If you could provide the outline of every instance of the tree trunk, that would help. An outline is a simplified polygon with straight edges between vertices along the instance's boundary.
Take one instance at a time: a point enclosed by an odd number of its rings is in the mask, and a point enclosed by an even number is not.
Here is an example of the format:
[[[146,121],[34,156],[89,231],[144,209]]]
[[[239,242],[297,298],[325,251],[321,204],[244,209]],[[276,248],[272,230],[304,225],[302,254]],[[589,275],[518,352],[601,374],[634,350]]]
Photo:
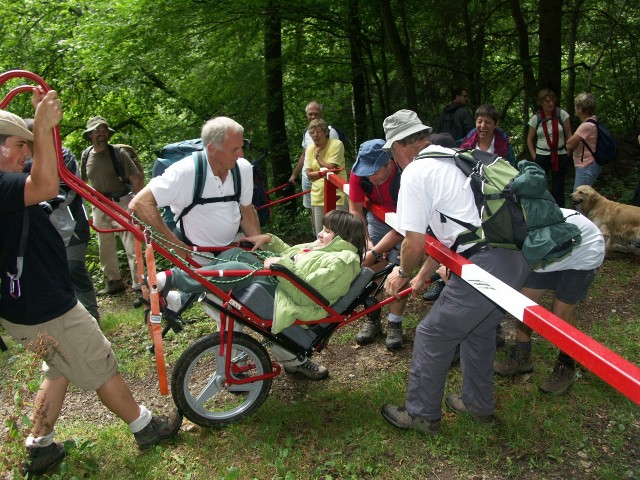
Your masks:
[[[555,92],[558,98],[557,104],[561,106],[561,97],[562,93],[561,86],[562,24],[562,12],[563,0],[540,0],[539,5],[539,73],[538,83],[539,89],[549,88]]]
[[[265,50],[266,116],[268,143],[271,154],[270,161],[272,168],[274,184],[279,185],[287,182],[292,172],[292,167],[289,153],[287,135],[285,125],[285,120],[283,96],[283,78],[281,51],[281,21],[279,0],[269,0],[265,18],[264,46]]]
[[[575,61],[576,45],[579,21],[584,0],[576,0],[570,22],[570,35],[568,45],[568,55],[567,59],[568,67],[567,94],[567,111],[570,115],[573,119],[575,109],[573,100],[575,96],[576,70]]]
[[[366,83],[364,58],[361,46],[361,27],[359,15],[358,0],[351,0],[349,4],[349,20],[347,28],[350,41],[351,71],[353,95],[353,103],[354,129],[355,133],[354,137],[354,147],[357,152],[360,144],[368,138],[366,120],[367,120],[365,83]]]
[[[412,65],[410,57],[410,48],[408,43],[405,45],[400,37],[395,21],[395,17],[391,9],[390,0],[381,0],[381,7],[382,23],[388,40],[393,51],[400,70],[406,101],[406,108],[416,111],[418,106],[415,82]],[[404,18],[402,13],[399,17]]]
[[[524,106],[523,116],[525,120],[524,125],[524,138],[526,138],[527,130],[526,122],[533,111],[537,109],[536,99],[537,95],[537,90],[533,67],[529,50],[528,29],[520,5],[520,0],[510,0],[512,14],[516,27],[518,39],[518,47],[526,99]]]

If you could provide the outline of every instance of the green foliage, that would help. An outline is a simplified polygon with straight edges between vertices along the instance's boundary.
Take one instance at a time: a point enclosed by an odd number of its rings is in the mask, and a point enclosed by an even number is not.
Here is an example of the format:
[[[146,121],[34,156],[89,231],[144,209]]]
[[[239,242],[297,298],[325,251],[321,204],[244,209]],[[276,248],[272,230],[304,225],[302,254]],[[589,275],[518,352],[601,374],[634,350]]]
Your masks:
[[[119,132],[113,140],[134,145],[149,169],[159,148],[169,142],[197,136],[203,120],[213,115],[227,115],[236,118],[258,144],[267,145],[263,53],[264,22],[276,4],[282,19],[283,104],[291,158],[299,157],[299,137],[305,126],[304,105],[314,97],[326,105],[326,118],[354,138],[352,87],[354,54],[361,58],[365,81],[367,117],[365,127],[369,138],[382,135],[381,120],[392,111],[407,106],[397,64],[388,48],[387,33],[381,28],[379,2],[313,2],[221,1],[213,9],[210,2],[129,0],[86,2],[79,1],[7,0],[3,13],[0,69],[22,68],[36,72],[60,92],[66,108],[62,131],[65,144],[78,153],[87,145],[81,134],[87,119],[96,114],[104,115]],[[472,107],[491,101],[504,111],[502,126],[512,134],[517,152],[525,146],[520,131],[530,112],[524,98],[517,31],[508,3],[450,2],[445,10],[438,1],[418,2],[413,0],[390,5],[403,42],[410,50],[418,101],[418,111],[425,122],[432,123],[449,99],[449,87],[459,84],[470,88]],[[638,36],[640,18],[631,1],[581,1],[581,11],[575,11],[577,2],[565,2],[563,40],[568,49],[561,53],[564,71],[563,88],[569,88],[571,65],[567,65],[570,24],[577,22],[573,90],[594,90],[599,100],[599,113],[615,131],[637,130],[640,120],[640,104],[626,93],[638,90]],[[532,63],[536,67],[538,2],[520,1]],[[569,110],[573,99],[565,98],[562,103]],[[358,145],[346,149],[352,157]]]

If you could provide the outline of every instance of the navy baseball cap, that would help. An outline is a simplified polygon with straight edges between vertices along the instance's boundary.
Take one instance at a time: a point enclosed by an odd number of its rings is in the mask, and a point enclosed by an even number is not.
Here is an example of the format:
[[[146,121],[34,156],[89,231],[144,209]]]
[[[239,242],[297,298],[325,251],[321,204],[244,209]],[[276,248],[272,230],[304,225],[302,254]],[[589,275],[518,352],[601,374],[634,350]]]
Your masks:
[[[385,143],[385,141],[381,139],[373,139],[365,142],[361,144],[356,161],[353,166],[351,172],[360,177],[365,177],[376,174],[380,168],[387,164],[390,159],[389,154],[381,149]]]

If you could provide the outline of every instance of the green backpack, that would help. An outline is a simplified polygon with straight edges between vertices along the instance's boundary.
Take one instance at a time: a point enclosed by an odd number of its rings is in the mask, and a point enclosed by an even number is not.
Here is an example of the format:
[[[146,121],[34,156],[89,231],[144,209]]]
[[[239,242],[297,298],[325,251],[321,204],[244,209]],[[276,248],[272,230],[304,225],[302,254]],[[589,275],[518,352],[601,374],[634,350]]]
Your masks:
[[[485,242],[497,247],[522,250],[524,256],[532,269],[536,269],[570,253],[574,246],[580,243],[581,235],[578,227],[566,222],[562,212],[547,189],[546,175],[543,169],[533,162],[523,161],[519,162],[519,172],[502,158],[480,150],[461,150],[455,149],[454,160],[457,166],[468,178],[464,188],[471,187],[481,221],[480,227],[441,214],[443,221],[452,220],[468,230],[459,235],[451,249],[455,250],[459,245],[481,242]],[[420,154],[416,159],[431,158],[452,158],[449,154],[434,152]]]

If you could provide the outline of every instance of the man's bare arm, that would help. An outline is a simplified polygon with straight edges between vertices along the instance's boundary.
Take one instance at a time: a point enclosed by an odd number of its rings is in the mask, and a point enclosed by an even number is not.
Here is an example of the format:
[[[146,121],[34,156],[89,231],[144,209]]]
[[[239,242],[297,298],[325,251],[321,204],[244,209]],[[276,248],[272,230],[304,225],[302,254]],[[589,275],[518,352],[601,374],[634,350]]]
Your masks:
[[[240,205],[241,220],[240,225],[241,229],[245,236],[250,236],[257,235],[261,234],[261,232],[258,215],[256,210],[253,204],[248,204],[250,205],[244,206]]]
[[[27,179],[24,192],[25,205],[30,206],[54,197],[58,194],[59,186],[59,180],[57,164],[57,159],[52,129],[58,124],[62,117],[61,103],[55,91],[49,91],[46,95],[39,89],[34,89],[33,103],[36,109],[34,117],[33,133],[34,137],[34,147],[33,162],[30,174]]]
[[[145,224],[151,227],[157,233],[161,235],[169,241],[183,247],[190,248],[176,236],[168,227],[164,222],[158,209],[158,205],[152,192],[149,187],[145,187],[133,198],[129,204],[129,209]],[[186,252],[180,250],[178,253],[181,257],[186,258]]]

